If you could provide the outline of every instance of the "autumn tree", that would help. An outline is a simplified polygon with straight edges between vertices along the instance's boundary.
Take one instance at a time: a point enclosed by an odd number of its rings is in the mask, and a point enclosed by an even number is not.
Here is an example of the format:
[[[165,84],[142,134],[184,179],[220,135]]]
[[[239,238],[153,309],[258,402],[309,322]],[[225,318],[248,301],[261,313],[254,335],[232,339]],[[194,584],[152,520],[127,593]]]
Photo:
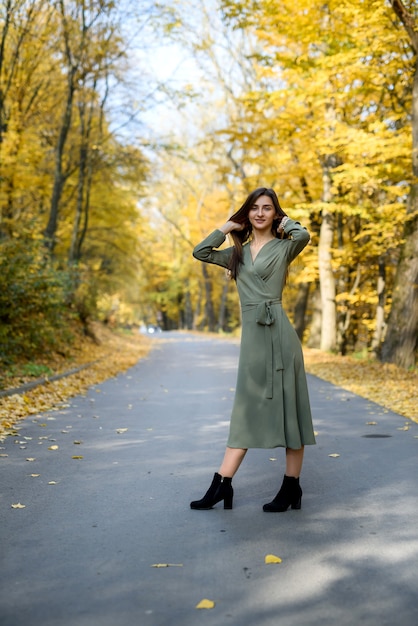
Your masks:
[[[33,354],[29,344],[46,347],[55,335],[46,330],[51,320],[62,321],[56,340],[76,313],[84,320],[93,313],[103,293],[128,293],[128,284],[135,281],[139,266],[138,243],[139,212],[137,206],[147,168],[143,151],[125,136],[117,136],[107,96],[109,83],[115,91],[126,69],[124,51],[128,43],[123,41],[114,4],[101,2],[24,2],[8,0],[1,8],[3,20],[0,29],[0,114],[1,120],[0,201],[0,264],[9,263],[11,272],[3,273],[0,313],[5,338],[14,338],[14,343],[4,342],[11,358],[13,353]],[[40,246],[47,221],[49,225],[47,238],[55,258],[49,260]],[[21,315],[26,304],[27,314]]]
[[[270,145],[279,145],[279,156],[271,159],[271,168],[276,167],[276,176],[293,199],[293,205],[309,213],[316,239],[316,222],[320,222],[319,241],[319,269],[323,268],[320,284],[322,295],[322,319],[321,346],[327,350],[336,346],[343,351],[359,342],[370,343],[371,329],[366,320],[374,317],[378,263],[386,263],[388,287],[392,278],[396,252],[396,240],[405,211],[402,201],[405,164],[408,160],[407,108],[410,95],[407,78],[410,67],[404,44],[390,18],[389,7],[379,2],[358,5],[352,1],[323,3],[307,0],[296,6],[292,3],[222,2],[227,18],[256,36],[264,46],[260,59],[261,84],[257,92],[249,95],[250,115],[258,119],[258,136],[270,136]],[[382,231],[396,236],[392,246],[381,235]],[[302,172],[297,185],[291,175]],[[362,294],[366,285],[369,292],[366,299]]]

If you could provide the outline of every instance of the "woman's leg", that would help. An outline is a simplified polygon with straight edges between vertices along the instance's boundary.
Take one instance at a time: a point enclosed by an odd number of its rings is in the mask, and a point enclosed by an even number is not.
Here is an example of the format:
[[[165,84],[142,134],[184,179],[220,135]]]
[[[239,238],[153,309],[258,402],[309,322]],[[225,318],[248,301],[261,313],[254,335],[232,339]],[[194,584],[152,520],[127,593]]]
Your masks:
[[[300,447],[302,448],[296,450],[290,448],[286,448],[286,475],[290,477],[299,478],[302,468],[304,452],[304,447]]]
[[[247,450],[248,449],[234,448],[227,447],[225,453],[223,461],[219,469],[219,474],[224,477],[228,477],[232,478],[235,474],[239,468],[246,454]]]

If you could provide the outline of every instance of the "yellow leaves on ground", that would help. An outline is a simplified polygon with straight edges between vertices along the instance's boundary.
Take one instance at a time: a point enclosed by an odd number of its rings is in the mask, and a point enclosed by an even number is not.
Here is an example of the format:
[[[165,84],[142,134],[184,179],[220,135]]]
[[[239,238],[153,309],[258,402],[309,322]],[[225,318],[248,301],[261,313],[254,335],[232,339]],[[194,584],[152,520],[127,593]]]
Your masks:
[[[265,564],[277,564],[282,563],[282,559],[279,557],[275,555],[271,554],[267,554],[265,557]]]
[[[328,455],[329,457],[336,458],[340,457],[340,454],[336,453],[332,453]]]
[[[15,394],[11,396],[0,398],[0,438],[10,431],[17,422],[25,417],[49,410],[73,396],[85,393],[88,388],[122,372],[131,367],[148,354],[151,344],[150,340],[146,336],[137,334],[123,335],[111,331],[100,323],[91,324],[98,342],[90,340],[84,336],[80,341],[75,343],[65,359],[60,360],[56,357],[45,358],[43,364],[48,366],[55,373],[61,373],[88,363],[93,363],[89,367],[67,377],[41,385],[23,394]],[[31,380],[21,377],[7,380],[7,388],[15,388],[22,384]],[[46,423],[39,426],[46,427]]]
[[[212,609],[216,606],[215,601],[207,598],[203,598],[195,607],[197,609]],[[278,564],[282,563],[282,559],[278,556],[273,554],[267,554],[264,559],[264,564]],[[159,568],[179,567],[183,567],[183,563],[156,563],[151,565],[152,568]]]
[[[207,599],[202,599],[196,606],[195,608],[198,609],[211,609],[215,607],[215,602],[211,600]]]
[[[81,455],[74,455],[73,454],[72,459],[77,460],[82,460],[84,457]]]
[[[13,504],[12,503],[11,508],[16,509],[21,509],[26,508],[26,505],[24,505],[20,503],[15,503],[17,504]]]
[[[305,363],[307,372],[370,400],[406,417],[418,423],[418,406],[416,400],[416,390],[418,386],[418,370],[408,371],[395,365],[367,359],[357,359],[351,356],[341,356],[324,352],[319,350],[304,348]]]
[[[49,446],[48,449],[49,450],[54,451],[59,449],[59,446],[57,445],[51,445],[53,446]]]
[[[116,433],[118,434],[122,434],[128,431],[128,428],[118,428],[117,430],[116,428]]]

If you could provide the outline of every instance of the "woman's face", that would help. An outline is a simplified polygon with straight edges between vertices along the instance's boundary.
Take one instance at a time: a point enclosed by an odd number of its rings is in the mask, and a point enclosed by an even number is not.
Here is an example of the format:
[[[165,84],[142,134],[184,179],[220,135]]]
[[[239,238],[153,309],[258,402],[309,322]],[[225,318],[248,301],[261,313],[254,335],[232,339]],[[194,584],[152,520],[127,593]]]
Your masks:
[[[249,210],[248,217],[254,231],[266,232],[271,231],[274,219],[277,217],[276,210],[270,197],[266,195],[262,195],[257,199]]]

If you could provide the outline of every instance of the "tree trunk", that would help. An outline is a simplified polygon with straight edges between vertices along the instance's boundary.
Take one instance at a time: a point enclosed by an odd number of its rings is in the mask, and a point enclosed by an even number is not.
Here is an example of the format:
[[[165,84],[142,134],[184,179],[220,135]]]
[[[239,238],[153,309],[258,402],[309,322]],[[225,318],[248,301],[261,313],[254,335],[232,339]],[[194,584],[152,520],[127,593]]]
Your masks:
[[[226,314],[226,306],[230,280],[225,276],[224,283],[222,291],[218,317],[217,328],[218,332],[225,330]]]
[[[199,321],[201,315],[202,303],[202,291],[201,284],[199,284],[199,289],[196,307],[195,308],[193,316],[193,330],[200,330],[201,326],[201,324]]]
[[[305,331],[306,323],[306,313],[308,302],[309,297],[310,283],[306,282],[303,282],[299,284],[296,302],[294,309],[294,327],[298,336],[301,342],[303,340],[303,336]]]
[[[79,259],[79,251],[77,246],[83,210],[84,191],[86,174],[87,154],[87,147],[82,144],[80,148],[79,173],[78,178],[76,209],[76,213],[74,222],[69,254],[69,263],[72,264],[76,263]]]
[[[378,264],[378,271],[377,290],[378,302],[376,310],[375,323],[375,328],[371,344],[371,350],[374,357],[377,358],[380,356],[382,340],[385,328],[385,319],[384,308],[386,300],[386,269],[384,259],[380,257]]]
[[[322,315],[321,295],[318,283],[316,284],[313,293],[311,297],[312,305],[312,316],[310,326],[309,338],[307,344],[309,348],[320,349],[321,339]]]
[[[206,320],[209,332],[214,332],[215,330],[216,324],[212,298],[212,287],[209,275],[205,264],[202,264],[202,271],[204,279],[205,293],[206,299],[205,306]]]
[[[334,235],[334,214],[323,208],[322,215],[322,221],[318,249],[318,256],[321,300],[322,312],[321,337],[320,349],[326,351],[335,351],[336,343],[336,294],[335,279],[332,266],[332,255],[331,253]],[[324,165],[324,201],[330,201],[330,192],[331,182],[328,167]]]
[[[348,297],[342,304],[344,310],[341,314],[337,327],[337,340],[336,344],[338,352],[342,355],[346,355],[349,342],[349,336],[353,337],[357,334],[351,327],[351,331],[349,334],[353,313],[351,301],[351,297]],[[349,292],[349,296],[353,296],[359,287],[361,276],[361,271],[360,264],[357,264],[354,280]],[[354,271],[349,271],[347,274],[347,282],[345,288],[348,292],[349,283]],[[351,342],[355,346],[355,337]]]
[[[185,298],[184,313],[184,323],[187,330],[193,330],[193,312],[192,308],[191,297],[189,287],[189,282],[187,279],[186,284]]]
[[[418,336],[418,184],[414,182],[411,186],[407,209],[406,222],[404,232],[404,241],[396,274],[392,300],[392,305],[387,327],[387,331],[381,354],[382,361],[391,362],[405,368],[411,367],[415,365]],[[392,7],[404,26],[409,36],[412,49],[416,56],[412,95],[412,172],[414,181],[418,179],[418,30],[414,15],[408,11],[401,0],[391,0]]]
[[[72,108],[75,89],[74,79],[75,75],[75,69],[73,66],[69,72],[67,92],[67,100],[59,135],[56,149],[54,179],[48,223],[44,233],[46,246],[52,255],[56,242],[56,234],[58,222],[59,206],[65,182],[65,176],[63,170],[63,159],[65,146],[69,130],[70,130],[72,114]]]
[[[415,366],[417,345],[418,327],[418,215],[406,222],[404,235],[405,239],[398,265],[392,297],[392,305],[387,327],[387,333],[382,347],[381,356],[382,361],[394,363],[401,367],[407,368]],[[414,189],[411,189],[410,202],[418,205],[418,185],[414,185]]]

